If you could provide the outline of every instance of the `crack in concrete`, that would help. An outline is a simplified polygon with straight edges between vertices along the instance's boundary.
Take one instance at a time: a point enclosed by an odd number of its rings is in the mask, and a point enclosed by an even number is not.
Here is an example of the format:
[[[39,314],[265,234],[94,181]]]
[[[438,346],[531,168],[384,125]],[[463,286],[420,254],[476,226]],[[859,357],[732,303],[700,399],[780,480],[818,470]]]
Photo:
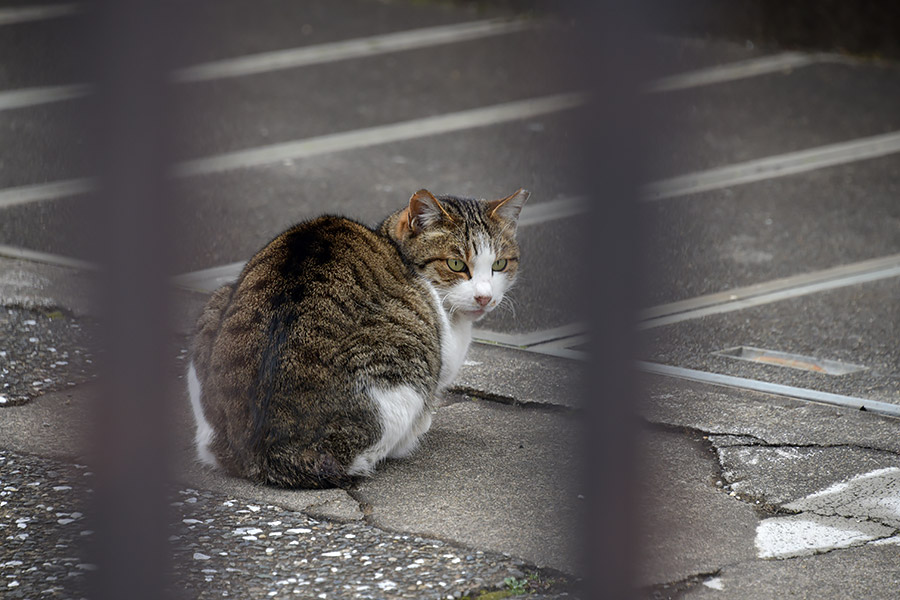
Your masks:
[[[723,569],[732,565],[725,565],[713,571],[695,573],[675,581],[649,586],[643,589],[643,593],[648,600],[670,600],[679,597],[688,591],[712,579],[719,577]]]

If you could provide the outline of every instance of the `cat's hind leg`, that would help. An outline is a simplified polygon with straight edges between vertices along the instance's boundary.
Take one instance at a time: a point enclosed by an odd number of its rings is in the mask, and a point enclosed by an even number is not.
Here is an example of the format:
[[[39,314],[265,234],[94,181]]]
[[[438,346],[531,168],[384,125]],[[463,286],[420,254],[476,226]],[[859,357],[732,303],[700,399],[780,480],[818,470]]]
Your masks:
[[[205,417],[201,403],[202,387],[192,361],[187,372],[187,385],[196,426],[195,443],[198,460],[203,463],[216,468],[218,464],[210,448],[214,434],[214,430]]]
[[[414,452],[418,447],[420,442],[421,436],[425,434],[431,426],[432,418],[431,412],[426,408],[420,413],[419,418],[415,421],[406,434],[394,447],[389,453],[387,457],[394,458],[405,458]]]
[[[397,449],[406,451],[395,456],[405,456],[414,449],[416,439],[430,426],[431,416],[425,405],[425,399],[422,393],[409,386],[402,385],[389,388],[381,388],[373,387],[368,390],[368,394],[374,403],[381,427],[381,436],[377,442],[357,456],[347,470],[352,475],[370,475],[376,464],[388,456],[394,456]]]

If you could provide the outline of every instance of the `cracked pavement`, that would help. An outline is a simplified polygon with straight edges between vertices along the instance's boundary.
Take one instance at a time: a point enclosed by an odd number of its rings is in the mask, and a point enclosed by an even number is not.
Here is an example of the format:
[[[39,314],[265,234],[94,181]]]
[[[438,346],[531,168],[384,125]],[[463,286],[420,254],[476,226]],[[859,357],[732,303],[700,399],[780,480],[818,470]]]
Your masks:
[[[896,419],[709,385],[649,377],[649,394],[641,412],[646,423],[644,444],[645,480],[641,515],[647,526],[640,580],[650,598],[711,598],[830,597],[838,589],[849,597],[892,598],[900,582],[900,563],[897,559],[900,529],[900,449]]]

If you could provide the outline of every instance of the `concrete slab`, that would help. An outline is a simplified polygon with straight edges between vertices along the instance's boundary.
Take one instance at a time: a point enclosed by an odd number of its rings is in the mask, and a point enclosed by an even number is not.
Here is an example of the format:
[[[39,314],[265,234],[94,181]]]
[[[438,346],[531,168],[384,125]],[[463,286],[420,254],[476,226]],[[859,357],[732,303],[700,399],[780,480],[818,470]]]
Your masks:
[[[536,354],[525,351],[478,343],[471,345],[467,358],[453,386],[453,390],[459,393],[519,404],[538,404],[574,408],[580,405],[583,394],[582,384],[585,364],[579,361]]]
[[[895,342],[900,336],[896,300],[900,295],[900,276],[888,279],[809,295],[734,312],[714,315],[644,331],[649,360],[699,370],[899,404],[900,349]],[[736,359],[712,353],[737,346],[748,346],[843,362],[863,366],[865,370],[836,376],[823,373]]]
[[[643,417],[653,423],[689,428],[707,434],[747,435],[770,445],[819,446],[847,446],[900,453],[900,440],[897,435],[897,420],[873,414],[777,397],[765,394],[690,382],[660,376],[646,375],[643,379],[646,391],[645,401],[638,410]]]
[[[354,495],[369,507],[369,522],[378,527],[447,540],[470,547],[502,552],[539,566],[548,566],[567,573],[580,573],[577,544],[582,500],[578,498],[577,422],[571,415],[481,401],[457,403],[439,410],[421,448],[407,460],[384,463],[373,478],[360,483]]]
[[[680,597],[692,600],[761,600],[775,598],[864,598],[874,600],[893,600],[900,588],[900,565],[897,560],[898,547],[894,545],[867,545],[862,547],[789,560],[758,560],[727,566],[714,576],[705,579]]]
[[[0,447],[18,452],[49,458],[64,459],[83,458],[86,454],[87,434],[90,423],[90,405],[96,392],[92,386],[80,386],[66,391],[49,393],[38,398],[25,405],[0,409]]]
[[[96,314],[93,305],[92,286],[94,282],[94,274],[87,271],[0,256],[0,306],[22,306],[28,308],[61,308],[79,317]]]
[[[810,447],[785,445],[769,446],[755,444],[723,447],[717,446],[717,440],[724,436],[709,436],[712,443],[716,447],[726,489],[736,492],[743,499],[751,501],[759,500],[762,504],[783,505],[826,488],[838,481],[858,474],[900,465],[900,457],[897,453],[853,447]]]
[[[639,508],[640,532],[639,547],[643,557],[638,566],[637,583],[641,587],[678,582],[700,574],[716,572],[724,566],[753,558],[756,554],[753,543],[758,517],[754,508],[735,499],[715,486],[718,468],[715,458],[696,436],[662,431],[648,431],[641,436],[642,460]]]

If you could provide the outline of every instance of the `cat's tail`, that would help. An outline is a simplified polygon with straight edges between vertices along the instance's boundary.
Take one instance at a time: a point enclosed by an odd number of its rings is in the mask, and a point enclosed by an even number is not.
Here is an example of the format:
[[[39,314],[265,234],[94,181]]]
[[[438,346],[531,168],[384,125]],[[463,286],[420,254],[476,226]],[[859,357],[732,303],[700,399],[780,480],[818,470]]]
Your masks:
[[[316,489],[340,487],[347,487],[353,480],[338,460],[331,454],[310,449],[298,449],[288,443],[281,447],[271,447],[264,458],[263,472],[264,482],[271,485],[288,488],[299,488]]]

